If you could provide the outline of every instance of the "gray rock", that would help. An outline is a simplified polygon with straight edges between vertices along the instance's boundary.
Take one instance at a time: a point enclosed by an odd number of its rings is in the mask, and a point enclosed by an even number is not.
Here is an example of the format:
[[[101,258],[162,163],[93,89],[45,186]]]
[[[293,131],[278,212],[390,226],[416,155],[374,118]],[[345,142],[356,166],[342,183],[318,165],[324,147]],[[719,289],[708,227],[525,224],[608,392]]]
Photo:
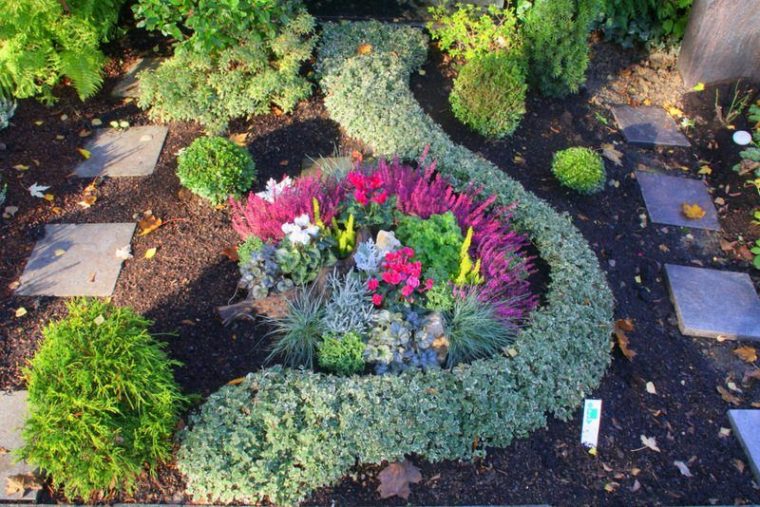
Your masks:
[[[735,434],[744,449],[757,482],[760,483],[760,410],[756,409],[745,409],[743,410],[729,410],[728,415]]]
[[[150,175],[154,170],[168,132],[168,128],[163,126],[146,126],[142,127],[132,127],[126,130],[108,129],[98,131],[94,139],[87,144],[85,148],[91,153],[90,158],[82,162],[75,170],[75,175],[79,177],[90,178],[101,176],[121,177]]]
[[[148,70],[155,70],[162,63],[163,59],[159,58],[152,58],[140,58],[128,68],[125,75],[114,88],[111,94],[115,97],[125,98],[130,97],[139,97],[139,84],[137,76],[140,72]]]
[[[0,447],[9,450],[18,449],[23,445],[23,441],[21,437],[21,429],[27,416],[27,391],[16,391],[8,393],[0,393]]]
[[[612,107],[613,115],[627,142],[633,144],[648,146],[671,146],[690,147],[689,141],[680,131],[672,118],[663,110],[657,107],[633,107],[625,105]]]
[[[665,267],[669,284],[671,298],[674,304],[681,332],[686,335],[714,338],[720,336],[753,340],[760,340],[760,301],[749,276],[745,273],[740,273],[667,264]]]
[[[703,182],[699,180],[643,171],[636,171],[636,175],[651,221],[657,223],[717,231],[720,227],[716,210],[711,197]],[[683,214],[682,205],[686,204],[698,204],[705,212],[705,216],[700,219],[689,219]]]

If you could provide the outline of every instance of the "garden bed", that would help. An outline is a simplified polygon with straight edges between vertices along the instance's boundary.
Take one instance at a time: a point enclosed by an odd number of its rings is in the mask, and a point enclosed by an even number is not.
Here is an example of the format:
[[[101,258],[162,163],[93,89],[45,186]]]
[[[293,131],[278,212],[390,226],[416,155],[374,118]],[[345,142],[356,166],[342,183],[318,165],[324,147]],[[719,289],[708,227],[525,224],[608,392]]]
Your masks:
[[[668,318],[672,312],[660,270],[661,262],[709,261],[714,255],[728,257],[713,245],[689,240],[676,228],[640,227],[643,206],[635,181],[628,176],[638,163],[694,166],[695,158],[688,150],[653,152],[626,149],[625,167],[609,171],[619,186],[611,186],[599,197],[579,198],[560,188],[549,173],[551,152],[569,145],[620,141],[619,135],[595,119],[586,94],[559,101],[530,97],[527,116],[512,139],[489,143],[469,133],[446,114],[447,66],[435,56],[411,84],[425,110],[458,142],[483,155],[556,208],[570,213],[601,261],[617,301],[616,316],[636,319],[632,344],[639,354],[631,363],[618,354],[595,396],[606,401],[600,458],[592,458],[578,444],[579,414],[568,423],[550,420],[549,426],[503,450],[490,450],[487,458],[470,463],[448,461],[432,465],[418,460],[425,482],[412,488],[413,503],[538,503],[577,504],[611,502],[662,503],[708,503],[713,497],[724,503],[754,498],[747,471],[739,474],[732,460],[743,458],[736,442],[718,437],[726,406],[714,389],[732,363],[724,359],[714,365],[709,354],[723,356],[721,346],[684,339]],[[174,174],[175,152],[201,133],[196,126],[174,123],[154,176],[140,181],[108,179],[99,185],[97,204],[84,211],[77,203],[87,182],[67,178],[78,160],[79,133],[93,118],[127,120],[132,126],[148,122],[132,103],[116,108],[107,94],[112,80],[96,99],[81,104],[70,95],[52,110],[24,100],[11,128],[0,133],[7,148],[0,155],[4,168],[37,160],[29,170],[10,174],[10,203],[21,208],[15,218],[2,224],[0,276],[3,282],[0,388],[13,389],[23,386],[18,367],[36,349],[42,323],[62,315],[63,303],[49,298],[13,298],[7,285],[17,279],[43,223],[127,221],[149,209],[167,223],[155,233],[133,241],[135,260],[126,263],[113,298],[117,304],[129,305],[155,321],[154,332],[178,334],[159,338],[168,342],[170,355],[186,364],[176,372],[184,391],[208,395],[228,381],[258,368],[267,353],[262,327],[244,321],[225,328],[215,319],[213,308],[231,298],[238,278],[237,267],[223,252],[237,242],[227,213],[181,191]],[[337,146],[346,151],[361,147],[345,138],[327,114],[319,96],[301,104],[293,115],[268,115],[233,124],[232,132],[250,131],[248,146],[259,168],[257,189],[269,178],[298,172],[304,156],[328,155]],[[336,487],[316,491],[310,503],[376,504],[376,466],[366,465]],[[133,499],[148,502],[185,500],[182,482],[173,466],[162,467],[157,480],[144,480]],[[700,152],[716,169],[710,183],[741,189],[739,178],[727,170],[735,161],[728,139],[718,139],[720,149]],[[600,82],[632,54],[600,44],[591,68],[591,79]],[[746,231],[751,194],[742,189],[742,196],[732,199],[724,231]],[[42,204],[23,190],[36,181],[49,185],[57,200],[52,205]],[[657,436],[665,453],[639,452],[641,434]],[[681,476],[671,461],[689,459],[694,479]],[[701,126],[691,138],[702,146],[709,130]],[[658,397],[651,397],[642,388],[648,380],[657,384]],[[149,262],[141,258],[146,249],[158,246],[158,255]],[[16,320],[13,313],[21,305],[30,311],[24,320]],[[624,485],[614,493],[604,492],[609,481]],[[742,265],[728,258],[725,265]],[[641,489],[630,492],[635,480]],[[666,258],[660,244],[671,251]]]

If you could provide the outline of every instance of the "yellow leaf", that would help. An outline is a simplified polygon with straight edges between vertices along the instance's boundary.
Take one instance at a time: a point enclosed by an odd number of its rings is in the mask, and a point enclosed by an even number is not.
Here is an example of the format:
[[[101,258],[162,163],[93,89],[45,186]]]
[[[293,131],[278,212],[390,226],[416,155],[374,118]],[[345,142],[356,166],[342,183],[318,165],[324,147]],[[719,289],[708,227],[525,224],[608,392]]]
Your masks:
[[[36,120],[35,122],[34,120],[34,124],[37,126],[40,126],[44,124],[44,121],[40,120]]]
[[[666,106],[668,114],[675,118],[683,117],[684,116],[684,112],[676,107],[672,106]]]
[[[245,377],[238,377],[228,382],[227,385],[238,385],[242,383],[245,379]]]
[[[733,351],[735,355],[747,363],[751,363],[756,362],[758,358],[756,349],[750,346],[741,346]]]
[[[14,166],[12,167],[20,171],[25,171],[31,168],[30,167],[30,166],[22,164],[18,164]]]
[[[604,490],[607,492],[611,493],[616,491],[620,486],[620,484],[616,482],[610,482],[606,484],[605,483]]]
[[[88,208],[90,207],[96,202],[97,198],[95,195],[86,195],[82,200],[77,203],[84,208]]]
[[[367,55],[373,52],[373,48],[372,44],[364,43],[360,45],[359,45],[357,49],[357,53],[360,55]]]
[[[716,386],[716,389],[721,396],[723,400],[735,406],[739,406],[742,402],[741,398],[738,397],[729,392],[727,389],[721,386]]]
[[[640,275],[636,275],[634,278],[634,279],[638,284],[642,284],[642,280]]]
[[[20,307],[16,310],[15,315],[18,318],[22,317],[28,313],[26,309],[24,307]]]
[[[695,203],[696,204],[682,203],[682,211],[683,215],[692,220],[697,220],[702,219],[705,215],[705,211],[702,207]]]
[[[649,98],[645,98],[642,103],[643,103],[644,106],[651,106],[652,103],[650,99]]]
[[[694,91],[701,92],[699,91],[704,91],[705,87],[705,85],[703,82],[699,82],[691,89]]]
[[[93,322],[98,326],[102,325],[105,321],[105,319],[103,315],[99,315],[99,316],[95,318]]]
[[[151,259],[156,256],[157,248],[154,247],[149,249],[145,252],[144,257],[146,259]]]
[[[634,331],[633,319],[619,319],[614,324],[613,332],[616,336],[618,348],[629,361],[633,359],[637,354],[634,350],[630,348],[630,344],[628,336],[625,334]]]
[[[91,152],[83,148],[78,148],[77,150],[80,154],[85,160],[89,159],[91,156]]]
[[[54,253],[55,256],[58,257],[63,256],[66,252],[66,250],[62,249],[56,249]]]
[[[55,196],[53,194],[47,193],[43,196],[44,199],[50,202],[52,202],[55,200]]]
[[[137,223],[140,229],[140,235],[143,236],[149,234],[159,228],[163,223],[161,219],[156,217],[151,214],[146,216],[141,220]]]
[[[706,166],[703,166],[699,169],[698,174],[703,175],[709,175],[713,172],[710,166],[704,165]]]
[[[229,138],[233,143],[241,147],[245,147],[248,145],[246,144],[248,133],[244,132],[243,133],[235,134],[230,135]]]

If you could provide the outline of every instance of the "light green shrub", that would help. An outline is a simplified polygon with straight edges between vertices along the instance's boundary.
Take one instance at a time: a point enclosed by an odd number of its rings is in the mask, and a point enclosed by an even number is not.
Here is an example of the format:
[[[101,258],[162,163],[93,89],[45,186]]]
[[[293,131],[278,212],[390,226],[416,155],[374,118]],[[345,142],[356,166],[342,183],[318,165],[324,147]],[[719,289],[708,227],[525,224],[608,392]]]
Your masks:
[[[599,154],[588,148],[582,147],[574,147],[559,151],[554,154],[552,165],[552,172],[561,184],[578,192],[588,194],[596,192],[604,188],[606,174],[603,160]]]
[[[66,2],[59,0],[5,0],[0,3],[0,91],[17,98],[37,97],[45,103],[52,103],[56,100],[52,93],[53,87],[65,77],[69,79],[82,100],[94,95],[103,82],[102,69],[105,59],[99,47],[100,43],[108,40],[118,19],[119,11],[124,0],[79,0]]]
[[[468,61],[464,64],[454,81],[453,88],[449,98],[454,116],[463,123],[482,135],[493,138],[500,138],[512,134],[519,124],[525,113],[525,101],[527,89],[525,64],[521,56],[504,53],[494,53]]]
[[[358,334],[351,332],[339,337],[327,334],[317,348],[318,364],[327,371],[344,376],[349,376],[357,373],[361,373],[364,368],[365,364],[363,357],[365,346],[364,342]]]
[[[147,464],[153,470],[157,462],[169,459],[172,453],[171,439],[179,414],[186,402],[173,378],[172,368],[180,364],[168,359],[161,344],[150,336],[148,329],[152,323],[127,308],[121,308],[96,300],[74,300],[68,304],[68,316],[44,328],[44,341],[25,372],[28,383],[30,413],[23,429],[24,444],[18,455],[51,476],[55,487],[61,487],[69,498],[81,497],[86,500],[95,492],[123,489],[130,493],[134,488],[136,479]]]
[[[178,158],[177,175],[182,185],[189,189],[194,193],[216,204],[224,202],[230,195],[238,196],[247,191],[252,187],[256,172],[254,163],[248,150],[238,146],[228,139],[220,137],[199,137],[189,147],[180,154]]]
[[[442,173],[464,188],[471,183],[483,187],[484,194],[497,194],[497,206],[516,202],[514,223],[531,237],[552,273],[545,306],[532,313],[532,319],[511,344],[515,357],[498,356],[461,365],[451,370],[408,371],[399,375],[341,377],[288,369],[274,368],[250,374],[241,385],[226,387],[211,396],[192,422],[178,455],[178,466],[188,479],[187,489],[197,500],[250,503],[265,497],[278,504],[293,504],[315,488],[336,482],[355,464],[398,460],[411,453],[433,462],[484,455],[487,446],[502,447],[544,425],[549,414],[562,420],[571,417],[582,400],[598,385],[608,363],[613,299],[594,253],[568,216],[560,214],[487,161],[454,142],[423,112],[408,87],[409,74],[424,62],[426,42],[423,33],[410,27],[392,27],[370,22],[326,26],[319,61],[329,113],[351,136],[366,142],[377,155],[395,155],[416,160],[428,145]],[[372,55],[357,55],[356,47],[364,42],[374,45]]]
[[[402,216],[395,232],[397,237],[404,246],[411,247],[415,252],[415,260],[421,262],[425,270],[423,274],[425,278],[446,281],[458,273],[460,257],[460,250],[464,239],[460,228],[452,212],[448,212],[440,215],[431,215],[427,220],[416,216]]]

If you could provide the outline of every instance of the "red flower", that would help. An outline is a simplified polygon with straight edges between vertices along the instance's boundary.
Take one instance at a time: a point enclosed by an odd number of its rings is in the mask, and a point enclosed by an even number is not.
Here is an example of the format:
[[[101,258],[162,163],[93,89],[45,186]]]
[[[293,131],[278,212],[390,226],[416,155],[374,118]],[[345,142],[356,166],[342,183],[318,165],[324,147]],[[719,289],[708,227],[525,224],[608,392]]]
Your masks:
[[[372,197],[372,201],[376,203],[381,205],[385,203],[387,199],[388,195],[387,191],[383,190],[382,192]]]
[[[372,302],[375,306],[379,306],[382,304],[383,300],[383,295],[378,293],[372,295]]]
[[[374,291],[378,289],[379,285],[379,281],[376,278],[372,278],[368,280],[367,285],[367,286],[369,290]]]
[[[365,180],[368,185],[370,189],[375,190],[381,187],[383,182],[380,174],[376,172]]]
[[[356,171],[351,171],[347,176],[348,181],[357,189],[364,190],[364,176],[360,172]]]
[[[362,190],[357,189],[354,193],[354,196],[356,200],[360,205],[365,206],[369,203],[366,193]]]
[[[385,271],[382,275],[383,281],[390,284],[394,285],[398,285],[402,280],[401,274],[396,271]]]
[[[406,279],[406,286],[410,287],[414,289],[420,285],[420,281],[419,278],[413,276]]]
[[[435,282],[434,281],[432,278],[429,278],[425,280],[425,286],[424,284],[425,290],[431,290],[433,287]]]
[[[405,285],[401,290],[402,295],[407,298],[412,295],[414,291],[414,287],[413,287],[409,285]]]

